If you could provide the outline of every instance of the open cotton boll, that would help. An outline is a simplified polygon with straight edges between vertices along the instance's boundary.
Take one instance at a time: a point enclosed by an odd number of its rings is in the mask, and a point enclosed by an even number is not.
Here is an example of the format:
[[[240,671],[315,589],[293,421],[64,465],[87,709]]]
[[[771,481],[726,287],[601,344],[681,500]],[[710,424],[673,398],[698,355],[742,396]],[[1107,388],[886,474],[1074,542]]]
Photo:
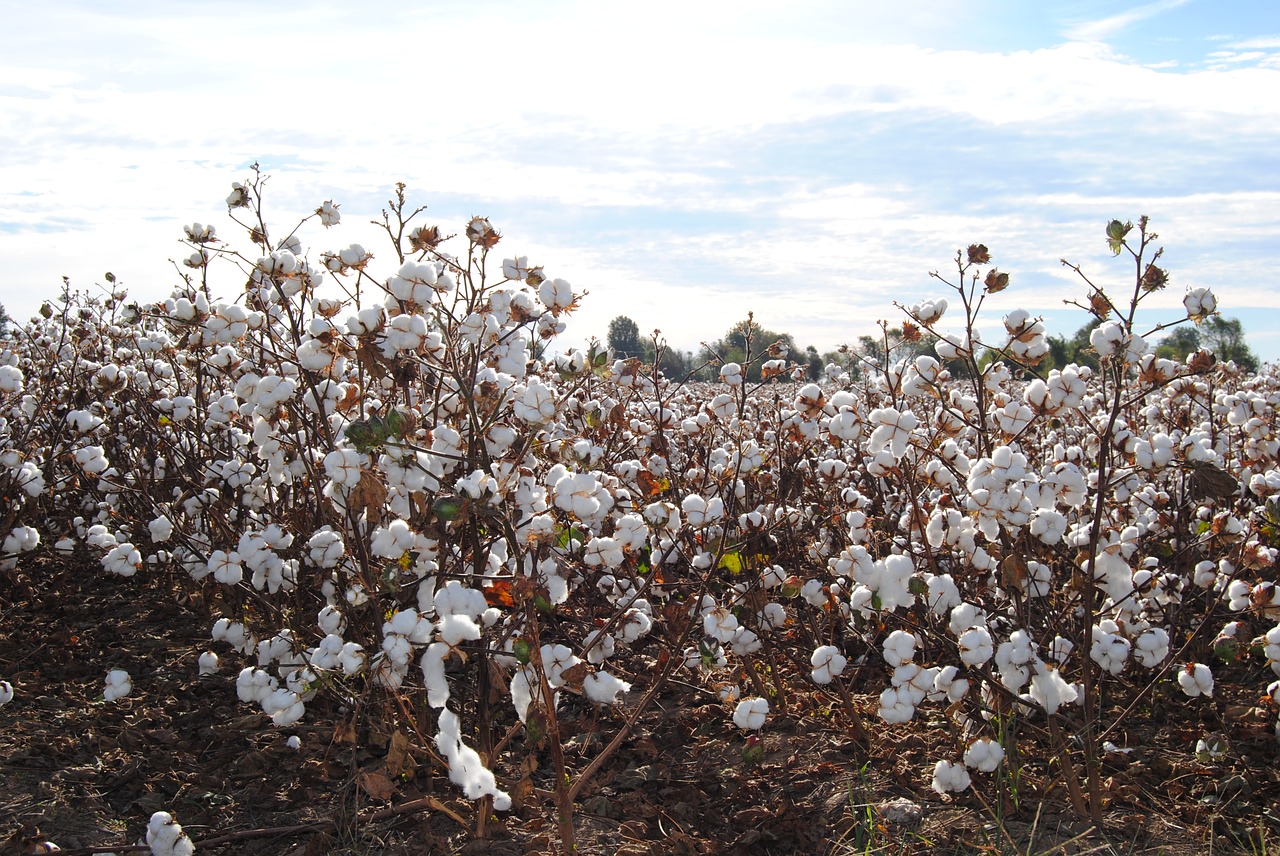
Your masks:
[[[889,724],[902,724],[908,722],[914,717],[915,709],[913,698],[915,691],[912,686],[889,687],[882,692],[879,698],[879,707],[877,712],[881,719]]]
[[[1030,689],[1027,695],[1034,701],[1043,707],[1048,714],[1052,715],[1064,704],[1075,703],[1079,697],[1079,693],[1075,685],[1065,680],[1057,669],[1050,667],[1038,659],[1034,662]]]
[[[834,646],[821,646],[813,652],[811,659],[812,670],[811,677],[814,682],[823,685],[829,684],[844,671],[847,665],[847,658],[840,653],[839,649]]]
[[[996,771],[1005,756],[1005,751],[999,743],[989,738],[979,738],[970,745],[964,755],[964,763],[966,767],[988,773]]]
[[[592,702],[602,705],[612,705],[620,703],[619,695],[629,692],[631,688],[631,684],[605,672],[597,672],[586,677],[583,682],[583,691]]]
[[[478,753],[463,743],[460,734],[460,724],[456,715],[444,707],[438,719],[439,731],[435,742],[437,748],[448,763],[450,780],[463,788],[464,793],[468,799],[475,800],[487,795],[492,796],[494,808],[502,812],[511,808],[511,796],[497,788],[494,774],[484,766]]]
[[[1188,663],[1178,674],[1178,682],[1184,693],[1190,697],[1204,696],[1212,697],[1214,688],[1214,680],[1212,672],[1207,665],[1196,663]]]
[[[897,629],[887,637],[882,646],[884,659],[890,666],[895,667],[911,662],[915,655],[916,639],[912,634]]]
[[[733,723],[743,730],[760,730],[765,723],[770,705],[766,699],[758,697],[750,697],[738,702],[733,715]]]
[[[0,706],[7,704],[13,700],[14,696],[14,691],[12,685],[7,681],[0,681]]]
[[[212,675],[217,673],[219,666],[219,657],[215,652],[207,651],[200,655],[198,659],[198,665],[199,675],[204,676]]]
[[[104,695],[105,701],[114,702],[129,695],[132,690],[131,676],[123,669],[113,669],[108,672],[105,678]]]
[[[967,789],[971,783],[971,776],[962,763],[955,763],[945,760],[940,760],[935,766],[931,785],[933,790],[940,794],[945,794],[951,792],[961,792]]]
[[[157,811],[150,818],[146,835],[146,842],[151,848],[152,856],[193,856],[196,847],[170,813],[163,811]]]
[[[450,652],[450,646],[443,642],[433,642],[423,654],[420,660],[420,664],[424,677],[424,683],[428,693],[428,704],[434,708],[442,708],[451,694],[445,675],[444,662]]]
[[[436,625],[440,640],[454,648],[464,640],[477,640],[481,638],[481,629],[471,617],[467,615],[452,614],[442,616]]]

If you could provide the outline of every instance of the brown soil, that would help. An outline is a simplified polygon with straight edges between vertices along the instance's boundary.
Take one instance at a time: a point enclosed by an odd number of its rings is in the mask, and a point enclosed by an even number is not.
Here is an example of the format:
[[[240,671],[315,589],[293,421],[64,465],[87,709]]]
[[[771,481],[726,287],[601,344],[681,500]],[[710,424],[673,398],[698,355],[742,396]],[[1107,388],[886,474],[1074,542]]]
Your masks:
[[[27,853],[47,839],[70,851],[120,853],[143,836],[149,816],[158,809],[171,812],[206,854],[284,854],[557,853],[550,756],[514,736],[495,768],[504,788],[527,778],[521,808],[488,818],[483,838],[477,836],[478,806],[462,798],[418,743],[371,731],[335,704],[315,701],[300,726],[282,730],[235,697],[235,666],[200,679],[195,660],[208,646],[209,621],[202,611],[144,583],[46,562],[0,575],[0,677],[14,683],[16,698],[0,710],[0,853]],[[1023,750],[1003,788],[988,775],[975,775],[975,788],[955,797],[941,798],[928,788],[932,763],[955,754],[953,736],[936,710],[922,711],[910,726],[887,727],[874,718],[874,693],[854,694],[874,734],[870,755],[846,735],[840,703],[807,687],[793,687],[785,713],[775,703],[758,763],[743,763],[744,739],[714,695],[692,685],[672,683],[584,791],[576,809],[579,852],[587,854],[1108,853],[1274,852],[1280,837],[1280,770],[1273,713],[1258,707],[1256,687],[1266,682],[1255,666],[1241,666],[1235,693],[1227,669],[1219,669],[1219,697],[1199,705],[1176,699],[1137,704],[1110,741],[1137,751],[1105,756],[1103,776],[1110,803],[1102,829],[1073,817],[1057,764],[1046,759],[1033,722],[1016,745]],[[561,713],[570,772],[582,770],[616,731],[626,708],[601,715],[569,698]],[[1197,764],[1191,749],[1207,729],[1230,734],[1230,753],[1221,763]],[[133,695],[113,705],[101,700],[104,673],[118,666],[133,675]],[[882,804],[902,797],[921,806],[919,821],[895,821]],[[301,737],[300,750],[286,747],[291,734]],[[636,676],[635,700],[644,689],[644,676]]]

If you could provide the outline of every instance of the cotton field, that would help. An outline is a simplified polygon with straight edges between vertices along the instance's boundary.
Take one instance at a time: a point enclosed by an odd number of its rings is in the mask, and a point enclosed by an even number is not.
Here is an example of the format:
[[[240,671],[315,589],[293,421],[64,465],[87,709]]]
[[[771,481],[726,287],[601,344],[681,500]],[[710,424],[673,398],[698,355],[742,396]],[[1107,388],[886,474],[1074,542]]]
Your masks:
[[[1100,761],[1139,704],[1212,705],[1224,681],[1245,682],[1270,730],[1280,736],[1280,598],[1275,565],[1280,539],[1280,379],[1272,367],[1252,376],[1202,350],[1178,361],[1156,357],[1140,304],[1164,285],[1149,224],[1111,223],[1104,237],[1138,277],[1109,294],[1082,277],[1079,300],[1101,320],[1090,339],[1100,365],[1043,368],[1045,325],[1021,309],[1005,315],[1001,339],[984,342],[976,325],[985,295],[1011,287],[980,244],[957,256],[954,283],[940,277],[936,299],[884,310],[939,338],[935,355],[831,367],[811,383],[783,354],[772,379],[753,385],[737,362],[721,365],[715,385],[662,376],[638,361],[557,347],[580,295],[548,265],[503,256],[499,230],[478,216],[447,241],[443,226],[391,221],[388,247],[342,246],[340,206],[327,200],[313,214],[335,247],[308,260],[290,223],[278,231],[260,219],[261,176],[225,200],[247,233],[232,240],[197,222],[186,227],[185,282],[161,303],[137,304],[126,293],[66,294],[11,337],[0,359],[0,495],[3,499],[3,574],[39,556],[61,556],[93,574],[158,581],[172,593],[199,593],[210,612],[200,674],[232,676],[225,691],[285,730],[336,706],[394,719],[422,709],[421,749],[479,817],[510,811],[516,780],[503,773],[495,747],[538,753],[553,768],[559,842],[573,846],[575,805],[640,716],[674,680],[712,693],[744,754],[806,695],[830,700],[829,728],[870,748],[887,733],[944,727],[950,746],[919,781],[951,801],[996,790],[1014,758],[1036,753],[1057,763],[1072,811],[1097,821],[1107,798]],[[586,768],[568,768],[557,718],[569,698],[597,709],[604,739]],[[193,852],[180,818],[157,812],[146,835],[154,853]],[[103,662],[103,698],[118,703],[140,696],[129,673]],[[1183,300],[1189,325],[1217,311],[1212,291],[1193,288]],[[18,701],[29,688],[0,680],[0,706]]]

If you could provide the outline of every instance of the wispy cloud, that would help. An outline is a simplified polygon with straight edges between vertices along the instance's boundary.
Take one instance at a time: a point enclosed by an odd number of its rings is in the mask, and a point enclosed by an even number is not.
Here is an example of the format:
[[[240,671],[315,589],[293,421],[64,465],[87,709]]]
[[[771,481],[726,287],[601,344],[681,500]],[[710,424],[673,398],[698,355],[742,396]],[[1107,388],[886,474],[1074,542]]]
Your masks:
[[[1156,0],[1156,1],[1132,8],[1118,14],[1077,24],[1068,28],[1065,33],[1067,38],[1074,41],[1101,42],[1135,24],[1186,4],[1192,0]]]

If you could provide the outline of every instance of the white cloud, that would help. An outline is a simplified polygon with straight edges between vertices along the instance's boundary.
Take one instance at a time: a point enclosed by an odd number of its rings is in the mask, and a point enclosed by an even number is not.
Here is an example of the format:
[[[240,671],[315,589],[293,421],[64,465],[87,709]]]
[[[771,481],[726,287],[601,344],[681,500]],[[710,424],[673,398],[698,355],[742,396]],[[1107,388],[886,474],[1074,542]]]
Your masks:
[[[1101,42],[1134,24],[1184,5],[1191,0],[1157,0],[1105,18],[1079,23],[1067,29],[1065,36],[1074,41]]]

